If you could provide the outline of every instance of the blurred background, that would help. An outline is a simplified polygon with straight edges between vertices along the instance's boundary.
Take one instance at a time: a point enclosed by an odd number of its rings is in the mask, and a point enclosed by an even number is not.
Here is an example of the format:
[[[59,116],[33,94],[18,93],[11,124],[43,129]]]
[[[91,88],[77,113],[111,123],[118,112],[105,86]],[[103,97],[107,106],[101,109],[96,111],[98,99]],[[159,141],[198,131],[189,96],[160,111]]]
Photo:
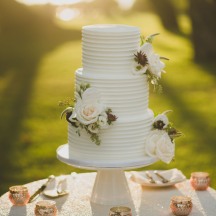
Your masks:
[[[181,170],[189,178],[192,171],[205,171],[210,173],[212,180],[212,187],[216,188],[215,159],[216,147],[216,41],[216,0],[82,0],[0,0],[0,195],[6,192],[11,185],[22,184],[47,177],[51,175],[69,174],[73,171],[80,172],[86,172],[61,163],[56,157],[56,149],[62,144],[67,143],[67,123],[59,118],[62,108],[58,106],[58,102],[68,97],[73,97],[74,85],[74,71],[81,66],[81,28],[85,25],[101,23],[115,23],[139,26],[143,36],[159,32],[161,34],[154,41],[155,52],[170,59],[167,63],[166,69],[167,73],[163,75],[163,94],[159,95],[151,91],[149,107],[157,113],[170,109],[175,111],[169,114],[170,120],[175,123],[176,127],[184,133],[183,137],[176,140],[176,154],[175,161],[168,165],[160,162],[144,169],[170,169],[175,167]]]

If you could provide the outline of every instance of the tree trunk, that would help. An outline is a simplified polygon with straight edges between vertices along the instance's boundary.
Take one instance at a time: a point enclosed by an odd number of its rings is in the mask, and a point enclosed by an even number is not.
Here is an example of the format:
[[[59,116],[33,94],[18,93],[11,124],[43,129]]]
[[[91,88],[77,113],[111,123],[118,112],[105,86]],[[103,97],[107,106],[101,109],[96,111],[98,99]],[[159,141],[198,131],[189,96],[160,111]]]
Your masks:
[[[194,46],[195,54],[195,60],[198,62],[215,62],[216,60],[216,6],[216,0],[190,0],[190,3],[189,14],[191,18],[192,26],[192,41]]]
[[[149,0],[149,1],[152,5],[152,6],[155,11],[160,17],[161,21],[163,25],[167,30],[175,32],[179,32],[179,28],[177,18],[176,8],[174,6],[171,0]]]

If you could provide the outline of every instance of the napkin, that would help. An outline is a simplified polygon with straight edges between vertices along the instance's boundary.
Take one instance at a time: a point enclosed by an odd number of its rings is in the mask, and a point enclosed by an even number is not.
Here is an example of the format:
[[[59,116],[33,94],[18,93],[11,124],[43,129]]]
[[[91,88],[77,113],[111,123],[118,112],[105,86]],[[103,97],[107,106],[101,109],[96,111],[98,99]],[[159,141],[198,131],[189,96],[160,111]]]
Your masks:
[[[153,170],[148,171],[155,181],[157,185],[158,184],[159,184],[163,185],[175,183],[185,180],[186,178],[183,173],[179,170],[175,168],[174,169],[166,170],[162,170],[157,172],[160,174],[170,182],[166,183],[162,183],[161,179],[157,176],[155,175]],[[147,177],[145,173],[147,171],[131,171],[131,174],[130,179],[140,184],[152,184],[150,185],[156,184],[154,183],[150,183],[148,178]]]
[[[61,196],[61,192],[67,192],[67,180],[66,176],[61,175],[63,176],[56,177],[54,181],[50,183],[44,191],[43,194],[51,198],[55,198],[56,197]]]

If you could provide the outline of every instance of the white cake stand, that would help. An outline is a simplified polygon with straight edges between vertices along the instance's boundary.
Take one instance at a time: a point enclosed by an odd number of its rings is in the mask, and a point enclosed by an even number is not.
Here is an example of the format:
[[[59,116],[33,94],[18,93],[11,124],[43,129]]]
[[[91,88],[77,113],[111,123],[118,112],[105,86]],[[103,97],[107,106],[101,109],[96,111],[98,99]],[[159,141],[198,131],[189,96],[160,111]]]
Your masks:
[[[111,162],[89,161],[81,160],[74,158],[69,157],[69,148],[68,144],[60,146],[57,150],[57,158],[61,161],[72,166],[85,169],[92,170],[97,170],[97,174],[92,193],[90,202],[102,205],[122,205],[127,204],[132,202],[131,196],[126,177],[125,176],[124,170],[129,169],[143,167],[147,166],[156,162],[157,159],[149,157],[143,157],[143,159],[138,159],[133,161],[125,162]]]

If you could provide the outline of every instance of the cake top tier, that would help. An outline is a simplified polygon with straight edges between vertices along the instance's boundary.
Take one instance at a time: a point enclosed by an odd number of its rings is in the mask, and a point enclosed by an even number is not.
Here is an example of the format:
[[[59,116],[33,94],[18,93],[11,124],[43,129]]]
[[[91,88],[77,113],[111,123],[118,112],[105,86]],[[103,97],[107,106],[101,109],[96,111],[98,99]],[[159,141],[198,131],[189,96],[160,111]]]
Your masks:
[[[83,70],[85,74],[97,75],[111,75],[115,76],[124,75],[132,75],[132,68],[133,64],[134,54],[139,47],[140,41],[140,32],[138,27],[130,26],[126,25],[112,24],[106,24],[102,25],[98,24],[99,25],[94,25],[84,26],[82,29],[82,60]]]
[[[117,35],[123,33],[124,35],[126,34],[131,35],[135,34],[139,34],[139,28],[132,26],[116,24],[96,24],[98,25],[94,25],[84,26],[82,30],[83,30],[83,33],[90,33],[94,34],[94,33],[102,35],[106,35],[110,33],[110,34],[114,34]]]

